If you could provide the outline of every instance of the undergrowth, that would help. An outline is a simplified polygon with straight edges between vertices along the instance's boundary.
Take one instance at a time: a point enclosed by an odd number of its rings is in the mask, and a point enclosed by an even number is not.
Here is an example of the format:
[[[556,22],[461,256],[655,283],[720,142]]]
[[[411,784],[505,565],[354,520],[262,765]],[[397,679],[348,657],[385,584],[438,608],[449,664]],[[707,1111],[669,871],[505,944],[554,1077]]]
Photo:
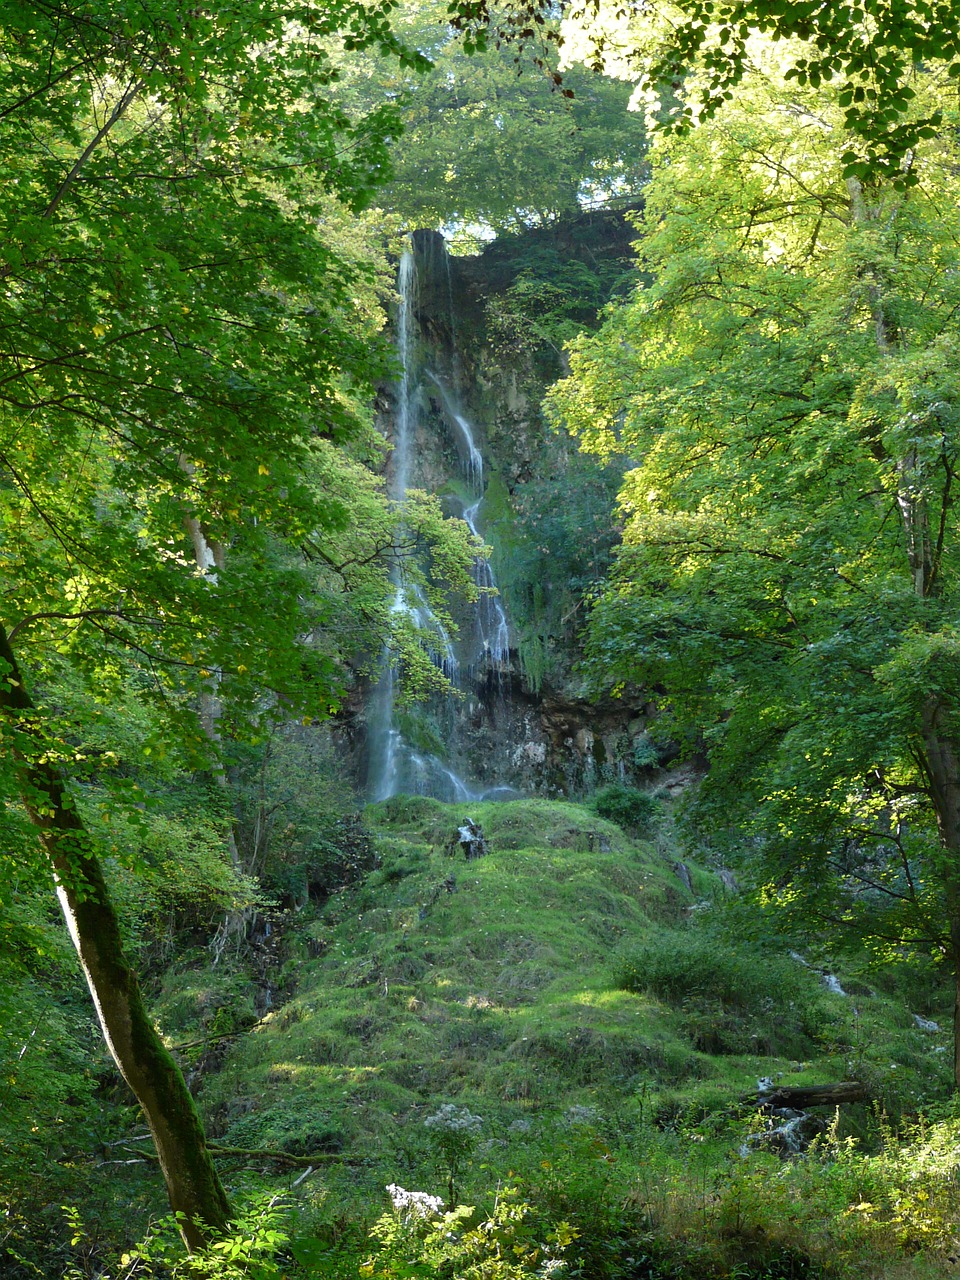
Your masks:
[[[420,1276],[448,1280],[560,1276],[578,1280],[860,1280],[919,1280],[942,1275],[956,1249],[960,1120],[941,1103],[949,1089],[946,1035],[920,1027],[894,985],[840,970],[856,998],[829,991],[813,963],[803,964],[772,940],[743,942],[726,925],[727,892],[708,867],[691,866],[697,900],[674,873],[675,851],[637,839],[589,807],[540,800],[468,807],[486,834],[490,855],[467,863],[453,839],[468,810],[417,797],[394,797],[366,815],[377,856],[361,881],[285,913],[270,988],[281,994],[251,1028],[251,992],[236,964],[213,967],[202,953],[185,953],[158,989],[157,1014],[179,1044],[216,1032],[217,1057],[189,1058],[211,1139],[236,1153],[219,1159],[242,1220],[207,1261],[177,1262],[174,1226],[161,1224],[122,1261],[80,1211],[71,1224],[73,1276],[109,1280],[197,1276],[351,1280]],[[803,1158],[783,1159],[765,1138],[772,1123],[756,1109],[759,1078],[790,1086],[857,1078],[868,1085],[869,1104],[821,1113],[814,1144]],[[12,1276],[53,1275],[33,1261]],[[928,994],[925,1012],[939,1016],[937,996]]]

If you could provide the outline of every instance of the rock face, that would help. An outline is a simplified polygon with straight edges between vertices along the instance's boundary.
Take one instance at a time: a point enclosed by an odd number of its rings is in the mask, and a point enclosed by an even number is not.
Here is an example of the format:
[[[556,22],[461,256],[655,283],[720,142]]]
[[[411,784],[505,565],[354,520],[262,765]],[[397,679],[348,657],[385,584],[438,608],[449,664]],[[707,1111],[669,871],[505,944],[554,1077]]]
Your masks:
[[[531,498],[542,490],[551,506],[551,486],[561,485],[576,462],[574,445],[549,429],[539,408],[548,385],[563,373],[561,352],[545,338],[536,316],[525,320],[518,280],[535,299],[542,288],[569,323],[588,325],[601,299],[559,291],[555,280],[567,280],[582,263],[585,280],[607,279],[629,255],[630,225],[622,214],[594,213],[566,224],[499,241],[474,258],[451,258],[439,233],[418,230],[413,237],[413,276],[403,303],[415,322],[404,341],[404,381],[381,395],[380,428],[396,445],[390,467],[403,467],[404,485],[440,494],[447,515],[463,518],[494,548],[489,566],[477,566],[478,584],[485,589],[480,606],[462,606],[454,614],[460,633],[454,640],[459,696],[399,714],[389,728],[404,755],[392,789],[419,791],[445,799],[512,797],[517,793],[580,796],[608,780],[640,781],[659,763],[647,734],[651,709],[640,695],[591,703],[572,674],[579,651],[581,581],[557,583],[548,539],[535,539],[520,525],[521,511],[532,529],[541,518]],[[359,777],[372,775],[372,743],[386,732],[379,698],[365,691],[352,742]],[[596,517],[611,544],[612,509],[606,504]],[[546,263],[554,283],[537,281],[536,263]],[[400,458],[398,420],[408,438],[407,452]],[[565,613],[557,608],[557,592],[567,592]]]

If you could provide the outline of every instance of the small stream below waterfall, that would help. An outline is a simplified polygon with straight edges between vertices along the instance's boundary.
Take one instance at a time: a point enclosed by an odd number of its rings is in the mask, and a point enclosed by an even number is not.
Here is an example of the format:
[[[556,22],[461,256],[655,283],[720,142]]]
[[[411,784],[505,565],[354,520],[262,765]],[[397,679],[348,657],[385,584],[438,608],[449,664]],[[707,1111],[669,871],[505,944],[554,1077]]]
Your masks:
[[[393,446],[388,481],[388,494],[396,504],[405,500],[417,464],[416,449],[421,398],[426,381],[435,391],[457,450],[461,477],[476,501],[463,503],[462,518],[475,536],[481,537],[481,516],[485,483],[483,458],[472,426],[459,404],[458,393],[441,375],[421,365],[419,336],[417,258],[411,249],[402,255],[398,276],[397,349],[401,366],[391,433]],[[480,789],[462,777],[438,754],[417,749],[406,740],[397,720],[397,656],[388,644],[382,656],[382,675],[367,702],[368,796],[378,802],[400,793],[421,794],[448,801],[513,798],[519,793],[504,785]],[[510,653],[510,627],[489,560],[478,556],[471,571],[479,592],[471,621],[476,640],[469,667],[474,675],[480,667],[500,681]],[[430,657],[456,688],[462,668],[454,644],[419,588],[405,580],[399,564],[392,575],[395,593],[391,612],[404,615],[427,639]],[[455,337],[452,293],[450,297],[450,333]],[[447,707],[447,722],[455,719],[455,707]]]

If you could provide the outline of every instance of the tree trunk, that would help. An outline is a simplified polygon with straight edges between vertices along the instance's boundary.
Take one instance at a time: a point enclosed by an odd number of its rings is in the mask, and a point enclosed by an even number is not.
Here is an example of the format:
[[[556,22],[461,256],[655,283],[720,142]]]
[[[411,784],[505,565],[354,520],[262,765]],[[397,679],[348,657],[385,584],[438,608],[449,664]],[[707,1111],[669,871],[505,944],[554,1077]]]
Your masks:
[[[950,961],[954,978],[954,1085],[960,1090],[960,760],[954,744],[945,734],[941,722],[941,707],[932,697],[924,708],[922,723],[922,738],[931,799],[936,815],[941,845],[944,851],[946,868],[943,875],[950,939]]]
[[[7,722],[13,740],[22,801],[36,827],[52,869],[58,897],[95,1005],[107,1045],[122,1075],[138,1099],[152,1134],[171,1203],[187,1248],[192,1252],[202,1249],[211,1234],[225,1230],[230,1220],[230,1206],[208,1151],[200,1119],[179,1067],[164,1045],[145,1009],[135,974],[125,958],[118,921],[93,844],[56,769],[44,757],[44,742],[5,630],[0,623],[0,710]]]
[[[216,668],[210,674],[206,687],[200,694],[200,714],[201,726],[208,741],[214,747],[217,757],[213,772],[214,781],[226,793],[229,789],[228,779],[220,757],[222,741],[219,726],[221,707],[220,691],[222,672]],[[225,548],[221,542],[208,538],[199,517],[187,511],[184,517],[184,526],[190,538],[197,567],[212,585],[217,586],[219,576],[225,569]],[[230,822],[227,833],[227,844],[232,864],[237,870],[242,869],[234,822]],[[188,477],[195,474],[195,467],[181,454],[178,459],[178,466]],[[232,930],[228,925],[225,929],[224,943]]]
[[[788,1108],[798,1110],[804,1110],[811,1106],[838,1105],[865,1101],[870,1097],[866,1086],[858,1082],[841,1082],[833,1084],[814,1086],[779,1086],[767,1092],[761,1091],[757,1099],[761,1106],[773,1108]]]

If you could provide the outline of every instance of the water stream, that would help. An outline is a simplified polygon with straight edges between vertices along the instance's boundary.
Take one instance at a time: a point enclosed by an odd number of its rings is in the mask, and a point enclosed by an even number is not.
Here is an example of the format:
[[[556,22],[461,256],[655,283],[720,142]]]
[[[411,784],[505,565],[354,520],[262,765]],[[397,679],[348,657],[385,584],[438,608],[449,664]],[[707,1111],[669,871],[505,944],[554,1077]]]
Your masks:
[[[382,674],[368,702],[368,744],[369,752],[368,791],[372,800],[381,801],[410,786],[411,778],[419,778],[425,768],[422,760],[408,748],[396,724],[397,663],[394,651],[388,641],[382,656]],[[399,304],[397,322],[397,345],[401,363],[401,377],[396,397],[395,436],[387,494],[398,504],[406,499],[417,410],[415,373],[417,277],[415,257],[410,250],[401,256],[398,279]],[[419,586],[405,581],[399,563],[391,575],[395,590],[391,610],[392,616],[405,615],[418,629],[431,635],[430,657],[455,682],[458,665],[451,638],[432,611]]]
[[[486,557],[478,557],[474,563],[473,576],[480,593],[476,607],[479,636],[482,647],[482,659],[490,662],[499,673],[509,657],[509,628],[491,565]],[[466,478],[474,493],[479,495],[478,500],[463,509],[463,517],[474,536],[482,537],[477,524],[479,512],[483,503],[484,483],[484,467],[482,455],[475,442],[473,429],[469,421],[459,410],[453,395],[436,374],[428,370],[427,375],[438,389],[447,418],[455,425],[462,450],[461,461]]]
[[[509,657],[509,629],[505,612],[498,592],[494,575],[488,559],[484,557],[478,557],[473,566],[473,577],[481,593],[477,602],[478,627],[485,657],[500,675]],[[477,516],[482,503],[482,499],[464,509],[463,517],[474,536],[480,536],[477,524]]]
[[[368,701],[368,795],[377,802],[402,792],[430,795],[438,799],[462,801],[500,797],[511,789],[498,787],[479,793],[437,756],[410,746],[397,724],[397,666],[395,653],[387,644],[382,658],[382,674]],[[418,349],[419,328],[417,312],[418,285],[416,256],[409,250],[401,258],[398,279],[397,347],[402,372],[397,388],[393,448],[388,493],[393,501],[400,504],[407,495],[416,440],[421,385]],[[472,574],[480,592],[474,613],[480,657],[470,666],[489,666],[500,675],[509,657],[509,627],[488,560],[478,556]],[[422,368],[422,374],[436,387],[445,417],[455,436],[463,475],[478,500],[464,507],[463,518],[472,532],[479,537],[478,518],[483,499],[484,479],[483,459],[470,422],[461,411],[456,395],[435,372]],[[428,634],[431,659],[456,685],[460,669],[452,640],[433,613],[423,591],[405,580],[399,566],[394,572],[393,614],[404,614],[421,632]],[[449,298],[451,334],[455,336],[452,293]]]
[[[476,446],[471,425],[464,415],[458,410],[452,394],[437,375],[428,369],[425,374],[434,384],[438,390],[447,417],[457,428],[458,442],[462,448],[461,463],[467,480],[473,492],[482,495],[484,486],[482,454]]]

